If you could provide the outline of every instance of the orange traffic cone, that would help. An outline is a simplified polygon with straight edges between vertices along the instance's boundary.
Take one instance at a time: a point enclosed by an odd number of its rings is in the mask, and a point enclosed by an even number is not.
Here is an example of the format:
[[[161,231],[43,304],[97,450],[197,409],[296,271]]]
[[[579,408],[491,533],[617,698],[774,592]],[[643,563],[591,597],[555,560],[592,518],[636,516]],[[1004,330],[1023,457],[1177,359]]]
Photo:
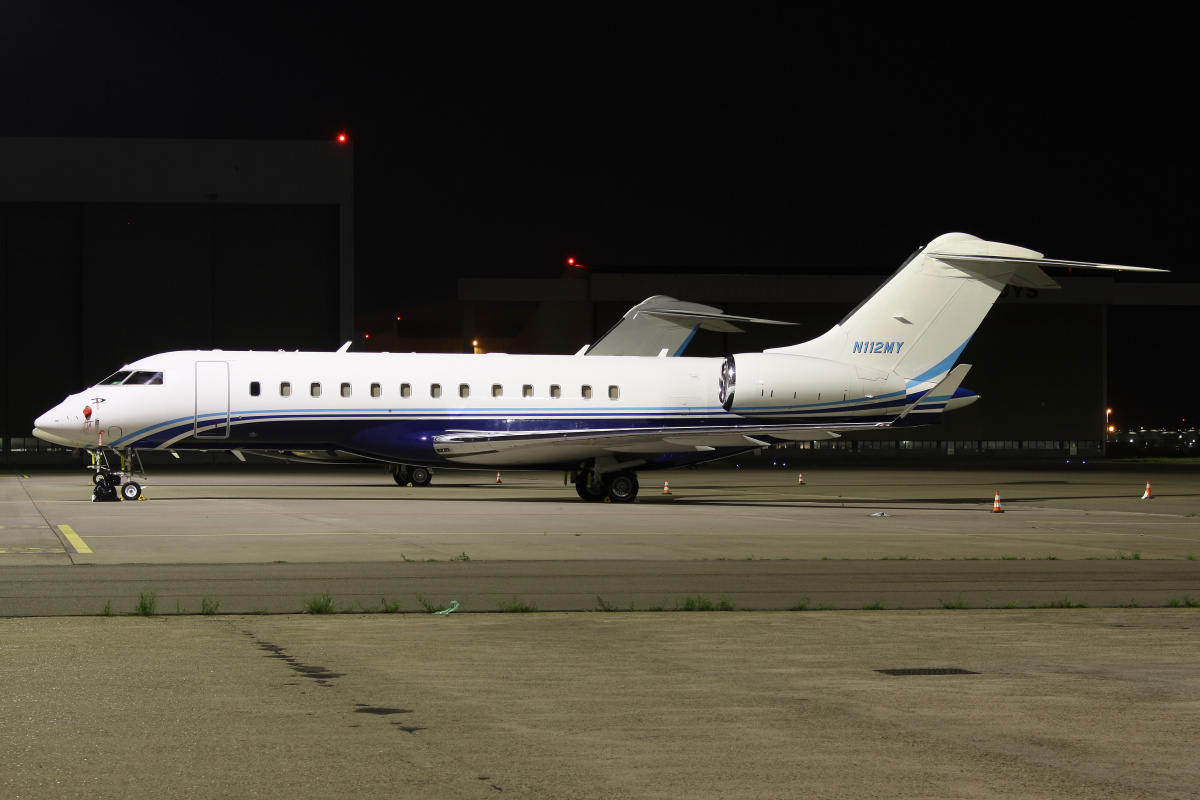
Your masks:
[[[669,481],[665,480],[663,489],[661,494],[666,495],[670,495],[671,493],[669,489]]]
[[[992,513],[1004,513],[1001,505],[999,492],[997,491],[995,495],[994,503]]]
[[[496,477],[495,483],[497,484],[501,484],[502,482],[500,474],[500,472],[497,472]]]
[[[799,475],[798,481],[798,485],[806,485],[801,472]]]
[[[1141,499],[1154,499],[1149,481],[1146,485],[1145,491]]]

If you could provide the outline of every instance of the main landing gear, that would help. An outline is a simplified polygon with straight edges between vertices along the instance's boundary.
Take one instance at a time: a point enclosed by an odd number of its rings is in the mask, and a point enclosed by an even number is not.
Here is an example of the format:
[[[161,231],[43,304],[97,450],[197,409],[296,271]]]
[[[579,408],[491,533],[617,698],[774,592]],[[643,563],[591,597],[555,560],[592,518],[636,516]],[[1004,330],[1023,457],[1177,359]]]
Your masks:
[[[115,469],[110,463],[107,450],[92,451],[92,462],[91,469],[96,470],[92,476],[93,488],[92,502],[111,502],[123,500],[135,501],[142,498],[142,485],[132,480],[122,480],[134,477],[134,468],[145,480],[145,472],[136,450],[120,451],[117,454],[119,460]]]
[[[432,471],[425,467],[394,464],[390,470],[396,483],[401,486],[425,487],[432,482]]]
[[[589,470],[579,473],[575,480],[576,491],[583,500],[591,502],[602,502],[625,503],[632,502],[638,494],[639,484],[635,472],[624,470],[600,475]]]

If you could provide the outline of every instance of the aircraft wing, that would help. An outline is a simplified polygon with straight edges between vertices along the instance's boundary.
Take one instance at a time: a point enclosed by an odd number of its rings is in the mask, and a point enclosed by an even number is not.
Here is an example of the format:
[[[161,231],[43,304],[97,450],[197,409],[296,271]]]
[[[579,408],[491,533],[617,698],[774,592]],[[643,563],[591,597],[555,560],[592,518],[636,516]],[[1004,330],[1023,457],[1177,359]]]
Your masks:
[[[680,356],[698,329],[732,333],[743,332],[734,322],[764,324],[790,325],[794,323],[725,314],[715,307],[686,302],[662,295],[651,297],[630,309],[617,324],[586,350],[585,355],[624,356]]]
[[[490,431],[454,431],[435,437],[434,446],[437,453],[448,458],[485,455],[527,448],[561,448],[565,449],[588,448],[616,453],[651,454],[713,450],[719,447],[765,447],[776,441],[810,441],[838,438],[841,432],[887,428],[891,423],[847,423],[835,425],[754,424],[735,426],[701,426],[625,429],[562,430],[531,433],[501,433]]]

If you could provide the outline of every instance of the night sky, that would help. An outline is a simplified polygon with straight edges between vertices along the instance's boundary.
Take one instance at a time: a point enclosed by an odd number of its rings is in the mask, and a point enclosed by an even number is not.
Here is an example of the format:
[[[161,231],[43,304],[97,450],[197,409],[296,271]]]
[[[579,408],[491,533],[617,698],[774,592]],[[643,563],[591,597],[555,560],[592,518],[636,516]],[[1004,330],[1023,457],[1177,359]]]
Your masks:
[[[1195,218],[1193,132],[1194,47],[1177,21],[1136,16],[1125,6],[1088,6],[1088,16],[881,13],[859,3],[849,13],[817,14],[796,3],[702,11],[697,4],[407,4],[382,14],[373,3],[290,4],[247,10],[247,4],[19,2],[0,6],[0,136],[49,136],[328,139],[345,129],[355,147],[357,304],[360,312],[452,298],[460,276],[557,276],[568,254],[602,269],[664,271],[725,267],[743,272],[890,272],[916,247],[943,232],[958,230],[1063,257],[1172,269],[1171,282],[1200,282],[1190,251]],[[1169,416],[1186,411],[1172,406],[1153,411]]]

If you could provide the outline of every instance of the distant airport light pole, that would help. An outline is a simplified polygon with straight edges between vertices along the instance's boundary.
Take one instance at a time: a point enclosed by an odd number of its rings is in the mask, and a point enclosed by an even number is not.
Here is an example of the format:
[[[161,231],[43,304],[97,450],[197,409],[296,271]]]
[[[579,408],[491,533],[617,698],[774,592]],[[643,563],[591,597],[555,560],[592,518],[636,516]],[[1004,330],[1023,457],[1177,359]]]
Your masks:
[[[587,316],[587,329],[586,333],[590,343],[595,343],[595,322],[590,289],[590,283],[591,273],[587,266],[579,262],[573,257],[568,257],[566,260],[567,266],[586,271],[583,274],[585,282],[584,293],[585,293],[584,300]]]

